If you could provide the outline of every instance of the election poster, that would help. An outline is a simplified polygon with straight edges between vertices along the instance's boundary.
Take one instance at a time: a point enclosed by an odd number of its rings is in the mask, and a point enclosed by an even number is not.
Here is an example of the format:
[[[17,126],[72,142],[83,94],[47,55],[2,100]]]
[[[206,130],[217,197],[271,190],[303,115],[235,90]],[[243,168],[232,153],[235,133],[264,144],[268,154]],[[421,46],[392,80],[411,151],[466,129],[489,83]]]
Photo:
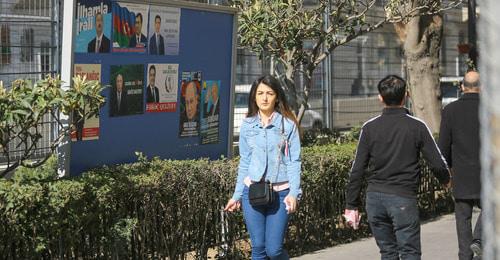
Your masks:
[[[201,83],[201,71],[197,71],[195,72],[182,72],[181,88],[180,109],[179,137],[186,137],[199,136],[200,116],[200,105]]]
[[[111,66],[111,88],[109,98],[109,106],[110,108],[109,113],[110,117],[124,116],[144,113],[144,101],[143,97],[144,83],[144,66],[141,64],[135,64],[131,65],[117,65]]]
[[[111,49],[111,33],[112,23],[111,0],[78,0],[77,4],[75,24],[75,53],[109,53]]]
[[[151,10],[149,17],[149,54],[158,55],[179,55],[179,36],[180,32],[181,8],[161,6],[151,6],[150,10]]]
[[[178,72],[178,64],[148,64],[148,80],[146,88],[146,112],[175,112],[177,107]]]
[[[201,100],[203,100],[203,105],[200,113],[201,117],[200,124],[200,128],[201,144],[210,144],[219,142],[219,122],[220,100],[220,90],[221,82],[218,80],[206,80],[208,81],[203,81],[203,85],[202,89]]]
[[[149,54],[156,55],[178,55],[179,51],[180,20],[181,11],[180,8],[157,6],[150,6],[149,35],[148,37],[149,41]]]
[[[71,133],[70,133],[72,141],[78,141],[97,140],[99,137],[99,128],[100,124],[98,115],[87,119],[83,117],[78,113],[76,112],[72,114],[73,127]],[[101,82],[101,64],[74,64],[74,72],[75,76],[80,75],[78,76],[85,77],[89,81],[97,81]],[[84,113],[88,112],[84,106]]]
[[[112,47],[113,52],[122,52],[145,53],[148,45],[147,32],[147,26],[149,9],[149,5],[129,3],[119,2],[113,2],[112,8],[113,18],[113,43]]]

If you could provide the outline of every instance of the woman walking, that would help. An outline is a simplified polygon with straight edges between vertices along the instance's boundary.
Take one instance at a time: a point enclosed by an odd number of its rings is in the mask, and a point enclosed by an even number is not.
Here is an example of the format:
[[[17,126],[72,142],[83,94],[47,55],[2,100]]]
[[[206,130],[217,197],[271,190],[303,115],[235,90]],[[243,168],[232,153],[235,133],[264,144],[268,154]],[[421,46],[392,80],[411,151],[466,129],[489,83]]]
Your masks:
[[[268,259],[289,259],[287,252],[282,247],[288,224],[289,215],[297,210],[297,198],[301,195],[300,182],[301,168],[299,126],[295,117],[289,106],[283,89],[278,81],[274,77],[266,75],[253,82],[250,93],[247,117],[243,120],[240,131],[239,149],[240,153],[240,160],[235,190],[233,195],[224,209],[231,212],[242,207],[246,225],[250,235],[253,260]]]

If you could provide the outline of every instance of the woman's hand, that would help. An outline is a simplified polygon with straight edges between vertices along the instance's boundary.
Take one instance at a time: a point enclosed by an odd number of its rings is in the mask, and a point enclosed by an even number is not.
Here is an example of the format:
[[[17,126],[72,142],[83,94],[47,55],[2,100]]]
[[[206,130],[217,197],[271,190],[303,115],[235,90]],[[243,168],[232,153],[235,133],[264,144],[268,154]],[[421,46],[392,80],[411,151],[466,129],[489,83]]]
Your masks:
[[[241,204],[240,201],[234,200],[235,199],[230,199],[226,205],[224,209],[224,211],[227,211],[232,212],[236,210],[239,210]]]
[[[292,214],[292,213],[296,212],[297,208],[297,199],[289,195],[285,197],[284,202],[286,206],[286,208],[288,212],[288,214]]]

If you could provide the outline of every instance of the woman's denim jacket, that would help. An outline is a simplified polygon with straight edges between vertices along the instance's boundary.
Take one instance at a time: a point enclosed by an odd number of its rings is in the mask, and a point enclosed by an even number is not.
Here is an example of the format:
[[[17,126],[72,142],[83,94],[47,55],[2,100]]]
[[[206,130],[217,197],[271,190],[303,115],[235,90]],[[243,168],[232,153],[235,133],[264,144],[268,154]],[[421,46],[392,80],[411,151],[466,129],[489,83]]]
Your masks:
[[[301,192],[300,185],[301,165],[300,152],[301,150],[299,133],[296,125],[293,121],[286,118],[282,121],[282,114],[275,112],[270,124],[265,127],[262,126],[259,116],[249,117],[244,119],[240,128],[239,147],[240,159],[236,186],[232,199],[236,200],[240,200],[245,186],[244,180],[248,175],[253,182],[257,182],[261,180],[263,175],[267,172],[265,179],[275,183],[288,181],[290,186],[289,195],[297,198]],[[284,129],[282,134],[282,125],[283,123]]]

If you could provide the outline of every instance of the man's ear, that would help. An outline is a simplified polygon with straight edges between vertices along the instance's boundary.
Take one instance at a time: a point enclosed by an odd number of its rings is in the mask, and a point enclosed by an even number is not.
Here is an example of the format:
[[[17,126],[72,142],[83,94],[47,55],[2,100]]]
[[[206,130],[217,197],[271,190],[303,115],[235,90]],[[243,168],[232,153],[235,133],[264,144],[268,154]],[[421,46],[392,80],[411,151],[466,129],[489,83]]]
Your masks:
[[[379,94],[378,93],[378,98],[380,102],[384,103],[383,97]]]

